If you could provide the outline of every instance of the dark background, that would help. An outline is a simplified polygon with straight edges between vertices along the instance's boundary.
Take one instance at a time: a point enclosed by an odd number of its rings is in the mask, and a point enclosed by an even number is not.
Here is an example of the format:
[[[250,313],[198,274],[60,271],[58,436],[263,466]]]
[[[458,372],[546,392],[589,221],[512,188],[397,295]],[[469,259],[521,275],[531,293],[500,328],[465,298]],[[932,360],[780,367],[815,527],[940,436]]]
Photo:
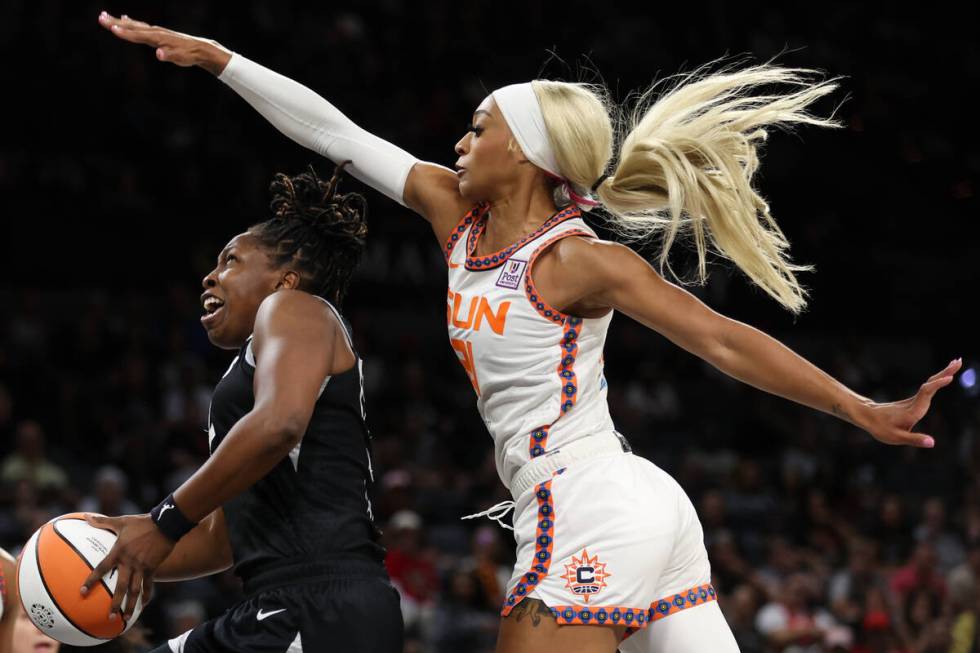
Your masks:
[[[225,241],[266,215],[273,172],[299,173],[311,162],[324,177],[334,166],[282,137],[227,88],[203,71],[158,63],[149,49],[118,41],[96,24],[102,8],[212,39],[317,90],[362,126],[423,158],[449,166],[473,109],[494,87],[538,77],[606,82],[619,102],[653,81],[727,55],[817,69],[845,76],[838,91],[812,108],[821,116],[836,111],[846,128],[771,131],[756,182],[790,241],[794,260],[817,267],[800,279],[812,291],[808,310],[795,319],[729,265],[712,265],[708,286],[690,288],[714,309],[764,330],[862,394],[884,401],[903,399],[952,358],[962,355],[966,371],[979,363],[973,335],[978,260],[977,189],[980,159],[973,97],[980,73],[975,9],[868,7],[851,3],[824,3],[810,7],[714,2],[676,8],[647,4],[428,2],[303,3],[283,0],[232,4],[0,2],[2,117],[0,134],[0,437],[10,455],[25,451],[23,424],[34,421],[46,440],[45,456],[67,473],[68,483],[48,488],[5,474],[0,539],[13,552],[40,521],[73,508],[92,487],[92,473],[106,463],[122,471],[133,505],[145,510],[202,460],[207,393],[232,356],[209,346],[197,321],[200,281]],[[606,357],[613,419],[639,450],[678,478],[702,512],[711,491],[724,499],[717,528],[732,535],[749,571],[716,580],[723,598],[751,586],[758,606],[777,600],[790,573],[757,576],[773,564],[773,541],[790,541],[811,586],[811,603],[834,612],[830,581],[856,536],[879,542],[879,512],[892,496],[900,502],[909,545],[887,561],[879,545],[876,563],[886,578],[909,559],[931,496],[945,505],[943,528],[969,551],[971,515],[980,509],[975,485],[976,387],[959,382],[940,392],[920,430],[936,436],[937,448],[929,452],[885,448],[854,428],[733,381],[622,315],[613,321]],[[409,507],[423,518],[422,530],[390,528],[391,548],[414,552],[433,587],[419,591],[419,617],[406,608],[415,650],[478,650],[492,639],[495,586],[475,571],[487,559],[506,571],[512,554],[495,532],[455,520],[504,496],[488,463],[490,446],[464,375],[446,342],[444,316],[445,272],[440,250],[423,220],[350,178],[344,188],[368,194],[371,235],[366,256],[345,308],[367,367],[369,417],[380,457],[379,522]],[[896,590],[888,640],[909,648],[916,639],[906,596]],[[224,603],[193,596],[164,597],[145,619],[159,633],[174,626],[167,605],[199,601],[214,615]],[[480,616],[472,644],[459,644],[443,613],[460,605]],[[829,552],[812,539],[814,501],[825,501],[839,550]],[[690,278],[692,257],[678,247],[674,261]],[[865,626],[853,622],[854,646],[870,646]],[[955,609],[944,593],[935,610],[951,619]],[[712,551],[715,568],[728,564]]]

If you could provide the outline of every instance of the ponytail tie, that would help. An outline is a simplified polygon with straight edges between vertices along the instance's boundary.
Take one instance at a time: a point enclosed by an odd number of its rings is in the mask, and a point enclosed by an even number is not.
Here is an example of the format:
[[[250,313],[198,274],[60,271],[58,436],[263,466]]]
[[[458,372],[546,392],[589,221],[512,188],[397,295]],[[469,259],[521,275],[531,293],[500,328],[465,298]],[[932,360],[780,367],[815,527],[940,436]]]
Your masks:
[[[575,191],[572,183],[568,180],[562,177],[557,176],[545,171],[546,175],[563,186],[569,197],[573,202],[579,205],[586,206],[590,208],[600,206],[601,203],[590,198],[581,196]]]
[[[611,176],[610,174],[606,173],[599,177],[599,179],[592,185],[591,189],[591,193],[596,193],[597,189],[607,178]]]

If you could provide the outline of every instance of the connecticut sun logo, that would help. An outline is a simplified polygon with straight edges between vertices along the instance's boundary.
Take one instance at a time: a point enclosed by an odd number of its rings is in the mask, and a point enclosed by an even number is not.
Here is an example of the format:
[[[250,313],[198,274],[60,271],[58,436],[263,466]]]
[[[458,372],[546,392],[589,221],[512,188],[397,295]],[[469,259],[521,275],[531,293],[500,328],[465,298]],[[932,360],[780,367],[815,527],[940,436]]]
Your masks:
[[[607,586],[605,579],[613,575],[606,571],[606,564],[599,561],[598,556],[589,556],[588,551],[584,549],[580,557],[572,556],[571,564],[565,564],[565,574],[560,577],[566,581],[566,587],[575,594],[583,597],[585,602],[588,603],[590,596],[599,593],[601,589]]]

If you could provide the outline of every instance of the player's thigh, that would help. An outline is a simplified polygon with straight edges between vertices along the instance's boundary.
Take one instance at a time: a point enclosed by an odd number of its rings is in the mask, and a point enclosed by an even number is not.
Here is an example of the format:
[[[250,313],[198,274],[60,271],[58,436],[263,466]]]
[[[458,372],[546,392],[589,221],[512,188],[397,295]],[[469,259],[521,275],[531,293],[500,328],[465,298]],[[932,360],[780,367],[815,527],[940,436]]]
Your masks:
[[[614,653],[625,631],[626,626],[604,626],[558,625],[550,609],[542,601],[532,598],[525,598],[501,621],[496,649],[496,653],[551,653],[558,651],[581,653]]]
[[[619,646],[621,653],[674,653],[690,651],[709,651],[713,653],[738,653],[739,649],[733,634],[716,600],[674,613],[667,617],[654,622],[626,639]]]

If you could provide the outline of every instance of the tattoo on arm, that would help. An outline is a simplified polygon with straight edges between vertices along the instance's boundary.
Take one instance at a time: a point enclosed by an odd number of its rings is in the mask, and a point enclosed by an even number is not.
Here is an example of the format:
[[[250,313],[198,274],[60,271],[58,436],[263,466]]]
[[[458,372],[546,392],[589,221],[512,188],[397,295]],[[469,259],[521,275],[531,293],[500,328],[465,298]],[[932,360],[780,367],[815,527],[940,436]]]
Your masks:
[[[552,612],[542,601],[535,599],[524,599],[514,608],[510,615],[516,618],[516,621],[520,622],[526,617],[530,617],[533,627],[538,627],[543,618],[554,619]]]

